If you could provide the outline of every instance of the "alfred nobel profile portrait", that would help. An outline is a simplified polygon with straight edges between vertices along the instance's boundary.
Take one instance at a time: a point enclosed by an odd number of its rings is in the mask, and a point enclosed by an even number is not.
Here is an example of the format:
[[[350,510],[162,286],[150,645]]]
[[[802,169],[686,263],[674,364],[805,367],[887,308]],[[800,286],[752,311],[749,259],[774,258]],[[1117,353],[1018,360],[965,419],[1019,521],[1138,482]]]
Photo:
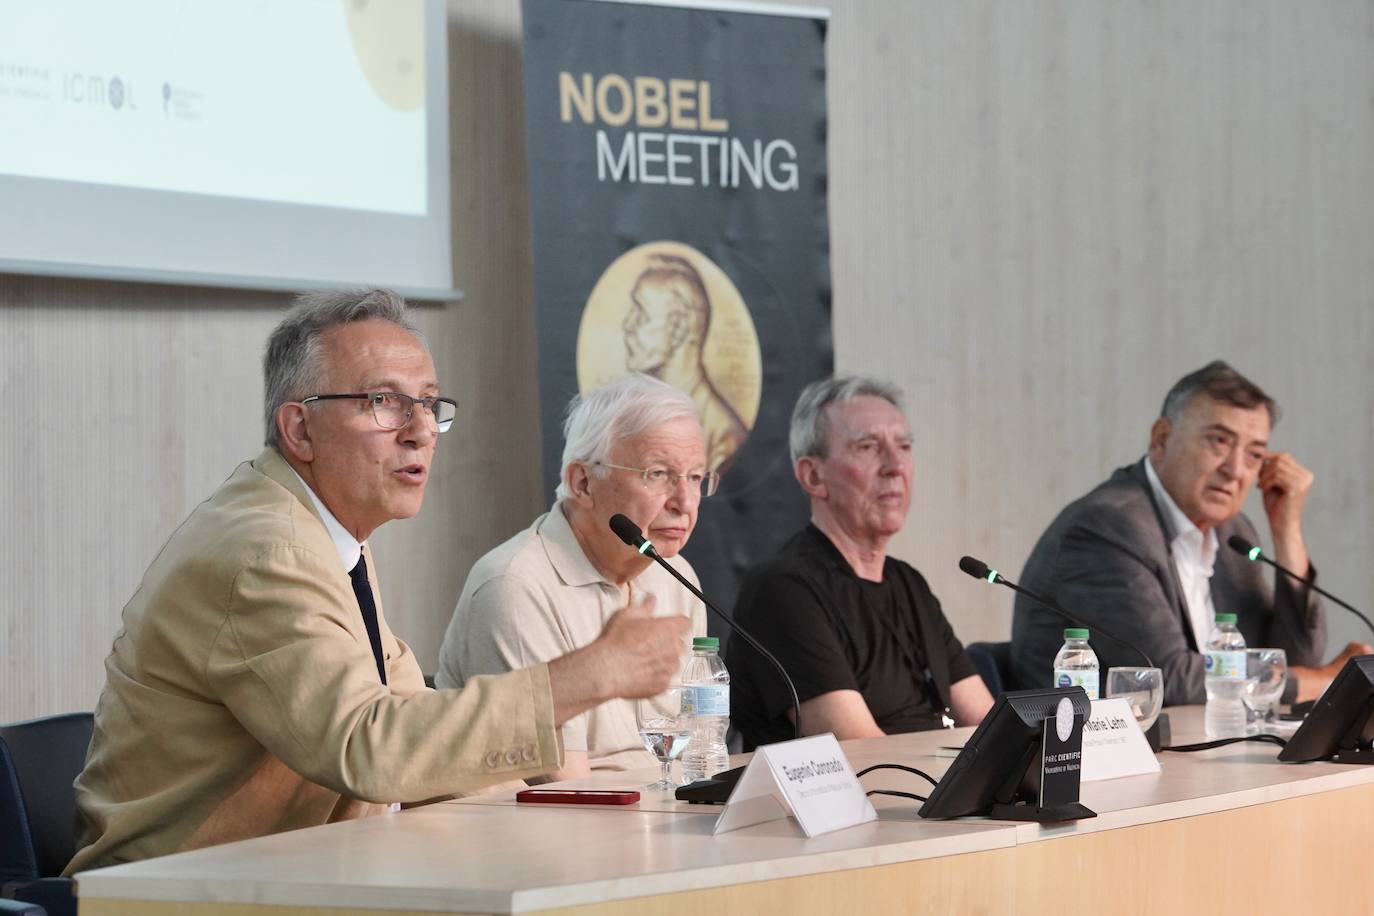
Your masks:
[[[627,370],[652,375],[688,393],[697,406],[706,441],[708,468],[722,470],[746,439],[749,430],[734,409],[713,384],[703,360],[703,349],[711,322],[711,303],[700,274],[686,258],[654,251],[632,287],[629,308],[622,323],[625,342]]]

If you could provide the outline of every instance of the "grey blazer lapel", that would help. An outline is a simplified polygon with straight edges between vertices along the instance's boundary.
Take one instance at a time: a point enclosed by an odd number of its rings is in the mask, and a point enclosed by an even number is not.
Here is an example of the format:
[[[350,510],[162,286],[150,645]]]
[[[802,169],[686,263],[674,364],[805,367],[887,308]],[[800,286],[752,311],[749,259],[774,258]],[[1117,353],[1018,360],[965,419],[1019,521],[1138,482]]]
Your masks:
[[[1159,538],[1157,543],[1152,545],[1152,551],[1163,570],[1173,611],[1179,621],[1191,651],[1199,651],[1180,578],[1172,558],[1171,539],[1163,508],[1156,500],[1143,467],[1147,457],[1140,462],[1130,467],[1127,473],[1130,479],[1142,489],[1154,514]]]

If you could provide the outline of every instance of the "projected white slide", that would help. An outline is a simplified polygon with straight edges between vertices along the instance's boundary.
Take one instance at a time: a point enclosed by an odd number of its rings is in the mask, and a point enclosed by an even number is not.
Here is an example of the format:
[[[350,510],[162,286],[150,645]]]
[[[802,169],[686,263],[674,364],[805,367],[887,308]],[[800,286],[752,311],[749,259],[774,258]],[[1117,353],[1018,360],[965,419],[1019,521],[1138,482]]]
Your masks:
[[[0,195],[44,220],[66,220],[55,248],[30,234],[0,237],[0,270],[10,261],[147,270],[196,273],[206,283],[239,276],[259,286],[276,276],[305,283],[384,282],[415,288],[449,289],[446,110],[442,9],[421,0],[135,0],[126,4],[103,0],[0,0]],[[146,256],[130,246],[131,222],[147,216],[150,234],[163,239]],[[330,264],[311,248],[362,249]],[[194,244],[174,236],[205,232]],[[256,238],[266,245],[261,257],[253,253]]]
[[[139,17],[130,17],[128,4],[96,0],[66,0],[57,4],[5,1],[15,26],[0,32],[0,58],[61,76],[44,84],[1,73],[0,120],[7,134],[23,141],[0,143],[0,172],[36,177],[403,213],[425,212],[425,138],[422,25],[418,6],[396,5],[414,15],[346,15],[353,4],[291,0],[263,5],[256,16],[241,15],[241,5],[160,0],[138,0]]]

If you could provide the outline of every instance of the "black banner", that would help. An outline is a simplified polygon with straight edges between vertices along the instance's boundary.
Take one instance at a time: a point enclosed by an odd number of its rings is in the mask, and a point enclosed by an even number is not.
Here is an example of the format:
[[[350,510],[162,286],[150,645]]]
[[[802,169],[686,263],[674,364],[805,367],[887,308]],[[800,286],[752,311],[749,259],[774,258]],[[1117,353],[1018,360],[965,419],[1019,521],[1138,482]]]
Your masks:
[[[588,0],[524,0],[524,70],[533,236],[534,291],[538,310],[544,473],[551,492],[558,479],[563,411],[571,396],[641,370],[691,393],[701,409],[710,463],[723,471],[720,491],[703,505],[686,553],[709,596],[729,608],[744,569],[775,551],[809,517],[807,504],[793,477],[787,444],[789,413],[802,386],[832,372],[826,190],[824,18]]]

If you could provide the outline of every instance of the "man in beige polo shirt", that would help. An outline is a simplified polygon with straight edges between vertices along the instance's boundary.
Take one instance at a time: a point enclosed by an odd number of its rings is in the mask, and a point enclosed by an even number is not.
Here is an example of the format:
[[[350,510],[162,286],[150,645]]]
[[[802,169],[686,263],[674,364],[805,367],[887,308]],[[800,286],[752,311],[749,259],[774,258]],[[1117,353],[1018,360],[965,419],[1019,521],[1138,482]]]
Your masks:
[[[398,296],[378,291],[304,295],[272,333],[264,360],[267,449],[240,467],[169,537],[123,612],[123,626],[105,663],[107,680],[96,710],[93,742],[75,787],[80,824],[77,852],[67,873],[380,812],[391,802],[417,802],[547,771],[562,764],[558,726],[602,702],[660,693],[680,671],[687,621],[653,618],[639,606],[614,614],[587,648],[500,677],[475,679],[461,691],[427,689],[411,650],[390,632],[381,610],[373,558],[365,542],[382,523],[418,513],[439,434],[452,423],[457,403],[442,397],[430,354]]]
[[[704,438],[693,401],[683,392],[651,377],[636,374],[574,400],[565,425],[565,447],[555,505],[527,528],[480,559],[469,575],[441,649],[437,686],[459,687],[477,676],[508,672],[589,646],[618,607],[653,596],[659,615],[691,618],[693,635],[706,635],[703,604],[651,560],[625,545],[609,528],[609,519],[618,512],[632,519],[676,569],[695,584],[696,575],[680,553],[694,527],[701,498],[714,492],[717,476],[707,470]],[[655,766],[639,737],[632,700],[608,700],[563,724],[563,766],[547,770],[554,780],[580,777],[594,770],[619,770]]]

